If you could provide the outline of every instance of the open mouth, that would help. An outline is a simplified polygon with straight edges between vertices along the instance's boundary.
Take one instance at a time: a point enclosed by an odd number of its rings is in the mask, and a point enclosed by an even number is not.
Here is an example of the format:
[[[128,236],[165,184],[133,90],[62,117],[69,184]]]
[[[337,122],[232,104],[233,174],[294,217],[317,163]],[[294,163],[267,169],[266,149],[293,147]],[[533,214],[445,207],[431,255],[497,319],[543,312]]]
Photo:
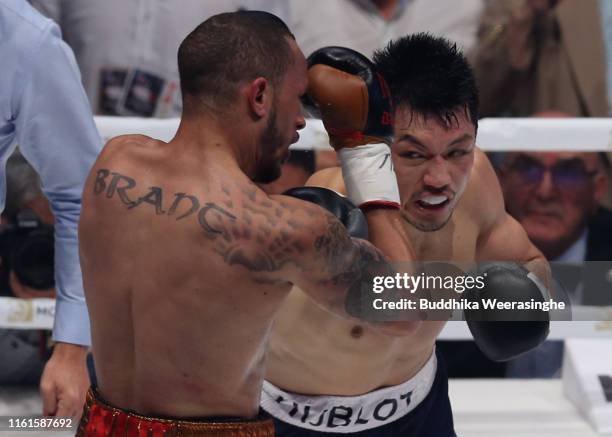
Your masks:
[[[443,210],[450,203],[450,199],[446,196],[440,195],[431,195],[433,196],[428,196],[418,200],[415,203],[422,209],[426,211],[430,211],[434,212]]]

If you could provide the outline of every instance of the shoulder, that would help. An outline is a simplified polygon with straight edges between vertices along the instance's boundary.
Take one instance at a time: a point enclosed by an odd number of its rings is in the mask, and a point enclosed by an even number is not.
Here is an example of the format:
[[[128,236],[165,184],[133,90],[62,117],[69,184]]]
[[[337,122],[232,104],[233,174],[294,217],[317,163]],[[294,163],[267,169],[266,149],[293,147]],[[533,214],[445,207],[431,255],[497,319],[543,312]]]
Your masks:
[[[61,41],[61,37],[58,26],[51,20],[41,15],[26,1],[7,0],[0,2],[0,41],[3,41],[2,47],[3,63],[3,76],[12,79],[19,79],[30,73],[33,68],[45,66],[40,61],[40,48]],[[15,78],[11,77],[11,72],[15,73]]]
[[[346,195],[346,190],[340,167],[331,167],[319,171],[313,174],[304,185],[309,186],[321,187],[330,189],[342,195]]]
[[[600,207],[594,217],[592,223],[594,227],[607,227],[609,230],[612,226],[612,211],[604,207]]]
[[[131,187],[136,185],[136,179],[142,182],[141,177],[150,176],[151,172],[151,166],[154,165],[154,154],[150,153],[154,144],[162,142],[142,135],[122,135],[111,139],[107,142],[97,157],[95,162],[90,171],[88,179],[91,182],[95,180],[99,182],[111,176],[129,181]]]
[[[612,253],[612,211],[600,206],[598,211],[589,222],[588,227],[588,237],[587,260],[609,260]]]
[[[9,32],[19,32],[20,35],[30,35],[35,37],[39,37],[51,28],[57,31],[57,27],[53,21],[43,16],[30,5],[27,1],[19,0],[5,0],[0,3],[0,27],[2,33]]]
[[[122,159],[127,159],[128,157],[145,151],[153,146],[161,143],[160,141],[144,135],[136,134],[131,134],[127,135],[122,135],[114,137],[107,141],[99,156],[99,161],[105,160]]]
[[[3,46],[3,56],[11,56],[15,58],[12,62],[19,61],[30,65],[29,69],[45,66],[44,57],[56,56],[55,47],[65,46],[62,39],[60,29],[54,21],[44,16],[31,6],[27,1],[19,0],[8,0],[0,2],[0,40],[11,42]],[[27,73],[27,70],[21,73]]]
[[[281,229],[288,224],[295,234],[301,234],[306,237],[312,236],[314,231],[327,227],[330,220],[335,219],[333,215],[318,205],[310,202],[289,196],[281,195],[267,196],[270,200],[270,209],[274,210],[276,215],[279,219],[282,226],[276,229]]]

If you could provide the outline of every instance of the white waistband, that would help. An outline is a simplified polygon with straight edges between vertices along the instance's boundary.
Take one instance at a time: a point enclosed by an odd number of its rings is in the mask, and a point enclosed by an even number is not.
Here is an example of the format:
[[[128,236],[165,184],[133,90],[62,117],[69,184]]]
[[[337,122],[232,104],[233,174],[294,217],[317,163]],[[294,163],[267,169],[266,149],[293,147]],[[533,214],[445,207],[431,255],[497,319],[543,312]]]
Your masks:
[[[263,409],[275,418],[298,427],[323,432],[346,433],[357,432],[378,427],[399,419],[414,410],[424,399],[431,389],[435,378],[437,367],[435,351],[420,371],[411,379],[399,385],[379,389],[362,395],[352,396],[300,395],[286,392],[264,380],[260,404]]]

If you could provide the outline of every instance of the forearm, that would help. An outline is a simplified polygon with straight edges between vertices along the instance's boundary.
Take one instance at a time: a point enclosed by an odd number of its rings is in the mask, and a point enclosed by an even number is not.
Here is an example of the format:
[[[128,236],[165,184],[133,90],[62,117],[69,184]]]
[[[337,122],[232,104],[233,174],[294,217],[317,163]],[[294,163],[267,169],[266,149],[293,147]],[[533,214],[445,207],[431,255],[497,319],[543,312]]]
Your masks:
[[[395,208],[378,208],[371,207],[363,209],[364,211],[368,226],[368,239],[390,262],[411,262],[416,260],[416,255],[410,242],[404,230],[401,217],[399,211]]]
[[[27,72],[27,80],[19,99],[19,115],[15,123],[18,140],[22,153],[40,175],[43,191],[48,198],[55,218],[55,252],[57,301],[54,337],[56,341],[79,344],[89,344],[89,322],[84,298],[78,251],[77,227],[80,213],[81,197],[84,180],[101,147],[101,141],[93,121],[86,96],[82,88],[79,73],[71,51],[60,38],[59,30],[55,24],[50,24],[38,46],[38,62],[31,65]]]

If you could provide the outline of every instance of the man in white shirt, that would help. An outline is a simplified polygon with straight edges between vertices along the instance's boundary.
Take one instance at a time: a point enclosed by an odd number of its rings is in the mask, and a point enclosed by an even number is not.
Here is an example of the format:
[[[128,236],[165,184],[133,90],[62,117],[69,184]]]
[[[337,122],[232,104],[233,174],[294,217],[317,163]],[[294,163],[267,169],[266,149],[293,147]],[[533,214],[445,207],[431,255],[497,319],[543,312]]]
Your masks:
[[[54,330],[55,350],[45,369],[41,382],[44,415],[79,416],[89,382],[84,361],[90,341],[89,321],[84,298],[78,254],[77,231],[83,182],[101,147],[101,140],[95,127],[72,52],[62,41],[56,25],[36,12],[25,0],[3,0],[0,4],[0,53],[4,64],[0,72],[0,175],[0,211],[5,205],[5,163],[18,143],[23,155],[41,176],[43,192],[49,198],[55,219],[55,275],[57,295],[56,314]]]

